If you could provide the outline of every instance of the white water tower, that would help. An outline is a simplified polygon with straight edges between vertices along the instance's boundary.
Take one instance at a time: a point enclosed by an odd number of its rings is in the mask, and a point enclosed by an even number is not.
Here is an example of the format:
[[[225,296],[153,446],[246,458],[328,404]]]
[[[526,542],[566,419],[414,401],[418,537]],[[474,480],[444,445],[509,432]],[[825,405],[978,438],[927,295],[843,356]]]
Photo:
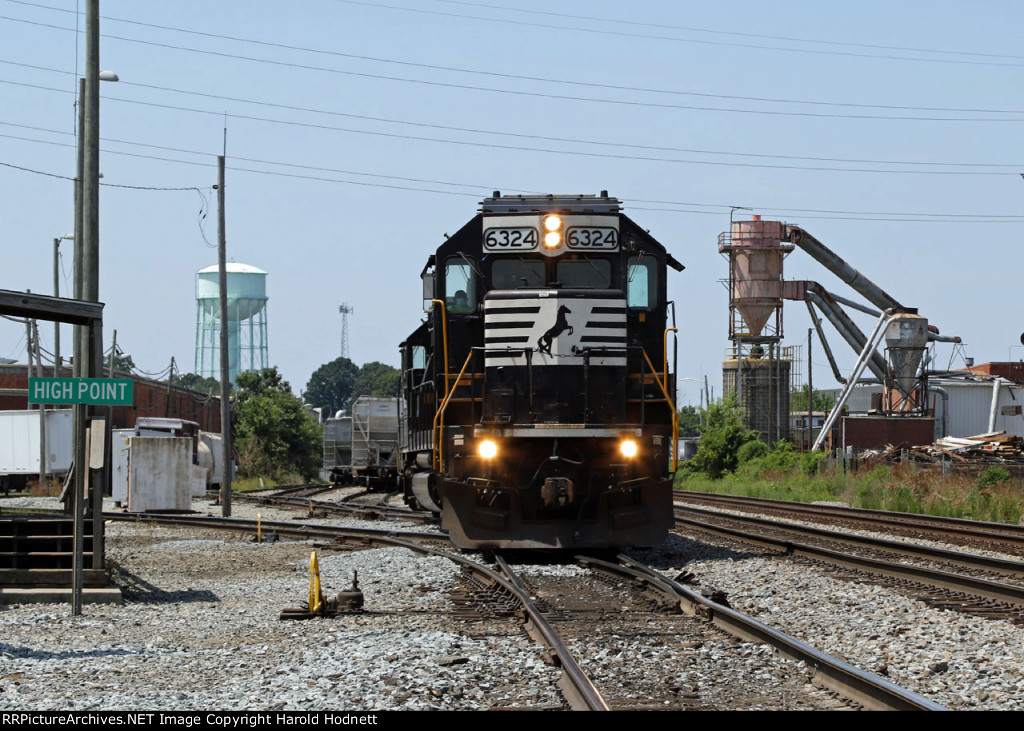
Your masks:
[[[226,265],[228,352],[230,382],[234,383],[238,373],[244,371],[257,371],[269,366],[268,358],[266,306],[266,272],[249,265],[229,261]],[[220,380],[220,329],[219,266],[213,265],[198,271],[196,284],[197,320],[195,362],[194,372],[202,376]]]

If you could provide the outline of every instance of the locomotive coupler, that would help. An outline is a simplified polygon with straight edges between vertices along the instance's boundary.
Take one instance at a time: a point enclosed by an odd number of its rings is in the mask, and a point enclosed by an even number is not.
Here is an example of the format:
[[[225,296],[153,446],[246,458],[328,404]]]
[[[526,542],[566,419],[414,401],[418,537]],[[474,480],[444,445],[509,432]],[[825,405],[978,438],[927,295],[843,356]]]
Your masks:
[[[549,477],[545,479],[541,492],[542,499],[545,507],[550,508],[564,507],[575,502],[574,484],[571,479],[564,477]]]

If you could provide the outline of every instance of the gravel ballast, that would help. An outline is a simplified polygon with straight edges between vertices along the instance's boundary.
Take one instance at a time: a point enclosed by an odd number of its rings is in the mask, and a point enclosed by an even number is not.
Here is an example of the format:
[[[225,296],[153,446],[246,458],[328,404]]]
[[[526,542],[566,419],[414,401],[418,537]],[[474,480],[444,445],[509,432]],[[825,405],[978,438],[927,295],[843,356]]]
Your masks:
[[[72,617],[68,604],[0,606],[0,710],[318,710],[561,708],[564,702],[553,683],[560,671],[543,663],[542,653],[513,621],[475,623],[453,617],[450,593],[460,581],[450,562],[395,548],[318,554],[326,595],[349,588],[357,571],[367,613],[306,621],[280,621],[281,609],[301,606],[307,598],[310,543],[282,541],[257,545],[241,537],[117,522],[108,524],[107,553],[126,600],[122,606],[85,605],[83,617]],[[840,580],[817,568],[673,536],[662,549],[637,555],[673,576],[684,569],[697,575],[697,585],[723,589],[735,608],[953,709],[1024,709],[1024,630],[1004,621],[990,621],[930,607],[890,589]],[[751,648],[729,673],[696,664],[686,675],[665,679],[703,697],[711,683],[750,687],[766,681],[771,659],[761,648]],[[582,653],[589,664],[629,654],[630,672],[657,677],[666,661],[661,652],[621,653],[632,641],[623,637],[623,647],[591,647]],[[232,510],[237,517],[255,516],[256,508],[239,504]],[[576,567],[548,567],[533,571],[579,573]],[[282,519],[283,514],[261,507],[265,519]]]

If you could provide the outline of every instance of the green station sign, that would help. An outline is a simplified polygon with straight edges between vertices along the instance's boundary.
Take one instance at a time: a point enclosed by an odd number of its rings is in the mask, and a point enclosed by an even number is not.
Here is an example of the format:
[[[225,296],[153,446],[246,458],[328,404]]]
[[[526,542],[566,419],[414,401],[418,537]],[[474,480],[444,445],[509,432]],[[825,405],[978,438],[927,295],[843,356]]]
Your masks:
[[[133,381],[129,379],[75,378],[43,378],[29,377],[28,404],[55,404],[64,405],[73,404],[100,405],[118,405],[129,406],[133,405]]]

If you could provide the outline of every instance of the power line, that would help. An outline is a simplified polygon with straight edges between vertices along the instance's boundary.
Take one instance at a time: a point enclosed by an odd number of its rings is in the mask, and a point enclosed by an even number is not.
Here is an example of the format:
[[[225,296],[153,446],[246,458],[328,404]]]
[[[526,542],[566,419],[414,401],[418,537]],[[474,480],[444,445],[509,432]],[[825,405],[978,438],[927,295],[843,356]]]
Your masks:
[[[652,23],[625,19],[615,19],[581,15],[532,10],[484,3],[470,2],[463,0],[436,0],[443,3],[475,7],[480,7],[524,14],[574,19],[633,26],[675,30],[718,35],[803,43],[815,43],[825,45],[909,52],[973,56],[985,58],[1001,58],[1024,60],[1024,56],[1015,55],[946,50],[834,41],[817,38],[808,38],[727,31],[688,26]],[[33,4],[17,0],[11,0],[23,4]]]
[[[982,176],[1010,176],[1018,173],[1010,172],[948,170],[892,170],[886,169],[776,164],[685,159],[651,156],[618,154],[499,144],[499,143],[449,139],[352,128],[232,113],[225,116],[236,119],[330,131],[433,143],[522,152],[534,152],[595,158],[679,164],[826,172],[840,172],[907,175]],[[145,102],[106,94],[104,100],[223,117],[225,112],[198,109],[154,102]],[[70,93],[59,89],[21,82],[13,82],[0,79],[2,83],[63,93]]]
[[[944,59],[824,50],[790,46],[769,46],[745,43],[704,40],[669,36],[587,28],[562,24],[547,24],[534,21],[520,21],[422,9],[367,2],[359,0],[333,0],[339,2],[354,5],[428,15],[466,19],[489,23],[526,26],[532,29],[543,28],[565,32],[569,31],[601,35],[725,47],[733,47],[811,55],[825,55],[886,60],[985,66],[1018,67],[1024,63],[1007,63],[993,61]],[[910,52],[947,53],[940,51],[901,49]],[[1012,56],[993,56],[997,58],[1019,58]]]
[[[505,73],[469,68],[422,63],[347,53],[331,50],[281,43],[144,22],[104,15],[103,20],[214,39],[355,60],[515,80],[624,91],[779,104],[796,104],[843,108],[882,109],[896,111],[1001,114],[1024,114],[1024,110],[1013,110],[873,104],[780,98],[758,97],[632,86]],[[68,13],[75,12],[18,0],[8,0],[24,5]],[[141,43],[151,43],[140,39],[128,39],[116,36],[109,36],[121,40],[131,40]],[[536,13],[567,17],[556,13]],[[180,47],[180,50],[204,51]],[[514,9],[518,12],[538,12]],[[44,25],[52,29],[60,26]],[[31,23],[35,22],[24,20],[19,22]]]
[[[138,190],[157,191],[198,191],[200,188],[192,187],[164,187],[127,185],[102,182],[99,184],[106,187]],[[55,178],[67,181],[74,182],[75,178],[51,173],[0,161],[0,166],[6,167],[43,176]],[[69,147],[74,147],[74,145],[64,145],[61,143],[54,143],[31,139],[14,137],[6,135],[0,135],[2,137],[47,144],[54,144]],[[106,151],[110,154],[119,154],[115,151]]]
[[[1017,172],[1024,164],[1004,163],[976,163],[866,159],[750,153],[600,141],[460,127],[355,114],[227,96],[132,82],[121,82],[126,86],[132,86],[206,98],[324,115],[422,128],[504,137],[607,147],[761,159],[800,160],[812,162],[837,162],[859,164],[976,168],[1005,168]],[[223,115],[221,111],[211,111],[108,96],[111,100],[210,115]],[[63,93],[73,93],[62,89],[0,79],[1,83]],[[260,121],[285,124],[302,124],[297,122],[231,115]],[[849,171],[844,168],[811,167],[815,170]],[[375,134],[369,131],[338,128],[342,131],[367,134]],[[36,66],[30,68],[64,74],[70,73]],[[0,59],[0,64],[25,65]],[[447,142],[451,141],[430,138],[411,138]]]
[[[925,223],[1024,223],[1024,216],[996,214],[906,213],[888,212],[880,213],[835,211],[836,215],[801,215],[801,217],[830,220],[885,221],[899,221]],[[317,176],[232,166],[231,171],[323,182],[406,191],[472,197],[486,196],[488,192],[466,193],[453,191],[346,180]],[[631,210],[644,210],[674,213],[723,216],[731,206],[724,204],[651,201],[637,198],[625,207]],[[116,154],[181,164],[211,166],[205,163],[147,156],[115,151],[105,151],[105,154]],[[791,209],[766,206],[749,206],[757,210],[780,215],[790,212],[804,213],[815,209]],[[718,210],[686,210],[679,208],[665,208],[638,206],[632,204],[652,202],[675,206],[708,207]],[[108,183],[100,183],[104,186],[145,190],[199,190],[196,188],[165,188],[117,185]],[[70,180],[70,178],[0,162],[1,165],[33,173]],[[48,143],[71,147],[62,143]],[[485,190],[490,191],[494,186],[488,186]],[[457,185],[452,183],[441,183],[445,185]]]
[[[1007,59],[1024,61],[1024,56],[1009,54],[1001,54],[941,49],[937,49],[837,41],[824,39],[750,33],[638,21],[634,20],[532,10],[521,8],[456,0],[437,0],[449,4],[484,8],[514,13],[607,23],[617,26],[632,26],[743,38],[751,38],[791,43],[812,44],[852,48],[976,57],[986,59]],[[110,16],[101,16],[104,21],[128,23],[146,27],[192,33],[213,37],[302,50],[308,49],[217,34],[205,33]],[[486,18],[365,2],[352,2],[352,4],[411,12],[419,12],[450,17],[460,17],[494,23],[510,22],[499,18]],[[67,13],[78,12],[23,0],[7,0],[14,4]],[[895,57],[895,60],[956,63],[953,60]],[[554,26],[540,26],[562,30],[597,32],[590,29],[582,29],[561,24]],[[666,38],[658,36],[638,36],[682,42],[698,42],[682,38]],[[844,55],[861,55],[867,58],[890,59],[894,57],[866,54],[839,54]],[[770,47],[773,51],[801,50],[788,47]],[[740,44],[715,44],[755,48],[763,48],[759,46],[744,46]],[[636,34],[618,34],[636,37]],[[536,27],[536,23],[528,23],[532,27]]]
[[[670,109],[692,111],[808,118],[872,120],[896,121],[1021,123],[1024,119],[1012,118],[940,117],[926,116],[854,114],[835,114],[805,111],[784,110],[748,109],[648,102],[553,94],[540,92],[497,88],[353,71],[315,65],[281,61],[216,51],[193,48],[108,34],[104,34],[104,38],[155,47],[302,70],[441,88],[447,88],[544,99],[645,108]],[[0,15],[0,19],[66,31],[73,31],[64,27]],[[992,113],[1009,114],[1024,114],[1018,111]]]

